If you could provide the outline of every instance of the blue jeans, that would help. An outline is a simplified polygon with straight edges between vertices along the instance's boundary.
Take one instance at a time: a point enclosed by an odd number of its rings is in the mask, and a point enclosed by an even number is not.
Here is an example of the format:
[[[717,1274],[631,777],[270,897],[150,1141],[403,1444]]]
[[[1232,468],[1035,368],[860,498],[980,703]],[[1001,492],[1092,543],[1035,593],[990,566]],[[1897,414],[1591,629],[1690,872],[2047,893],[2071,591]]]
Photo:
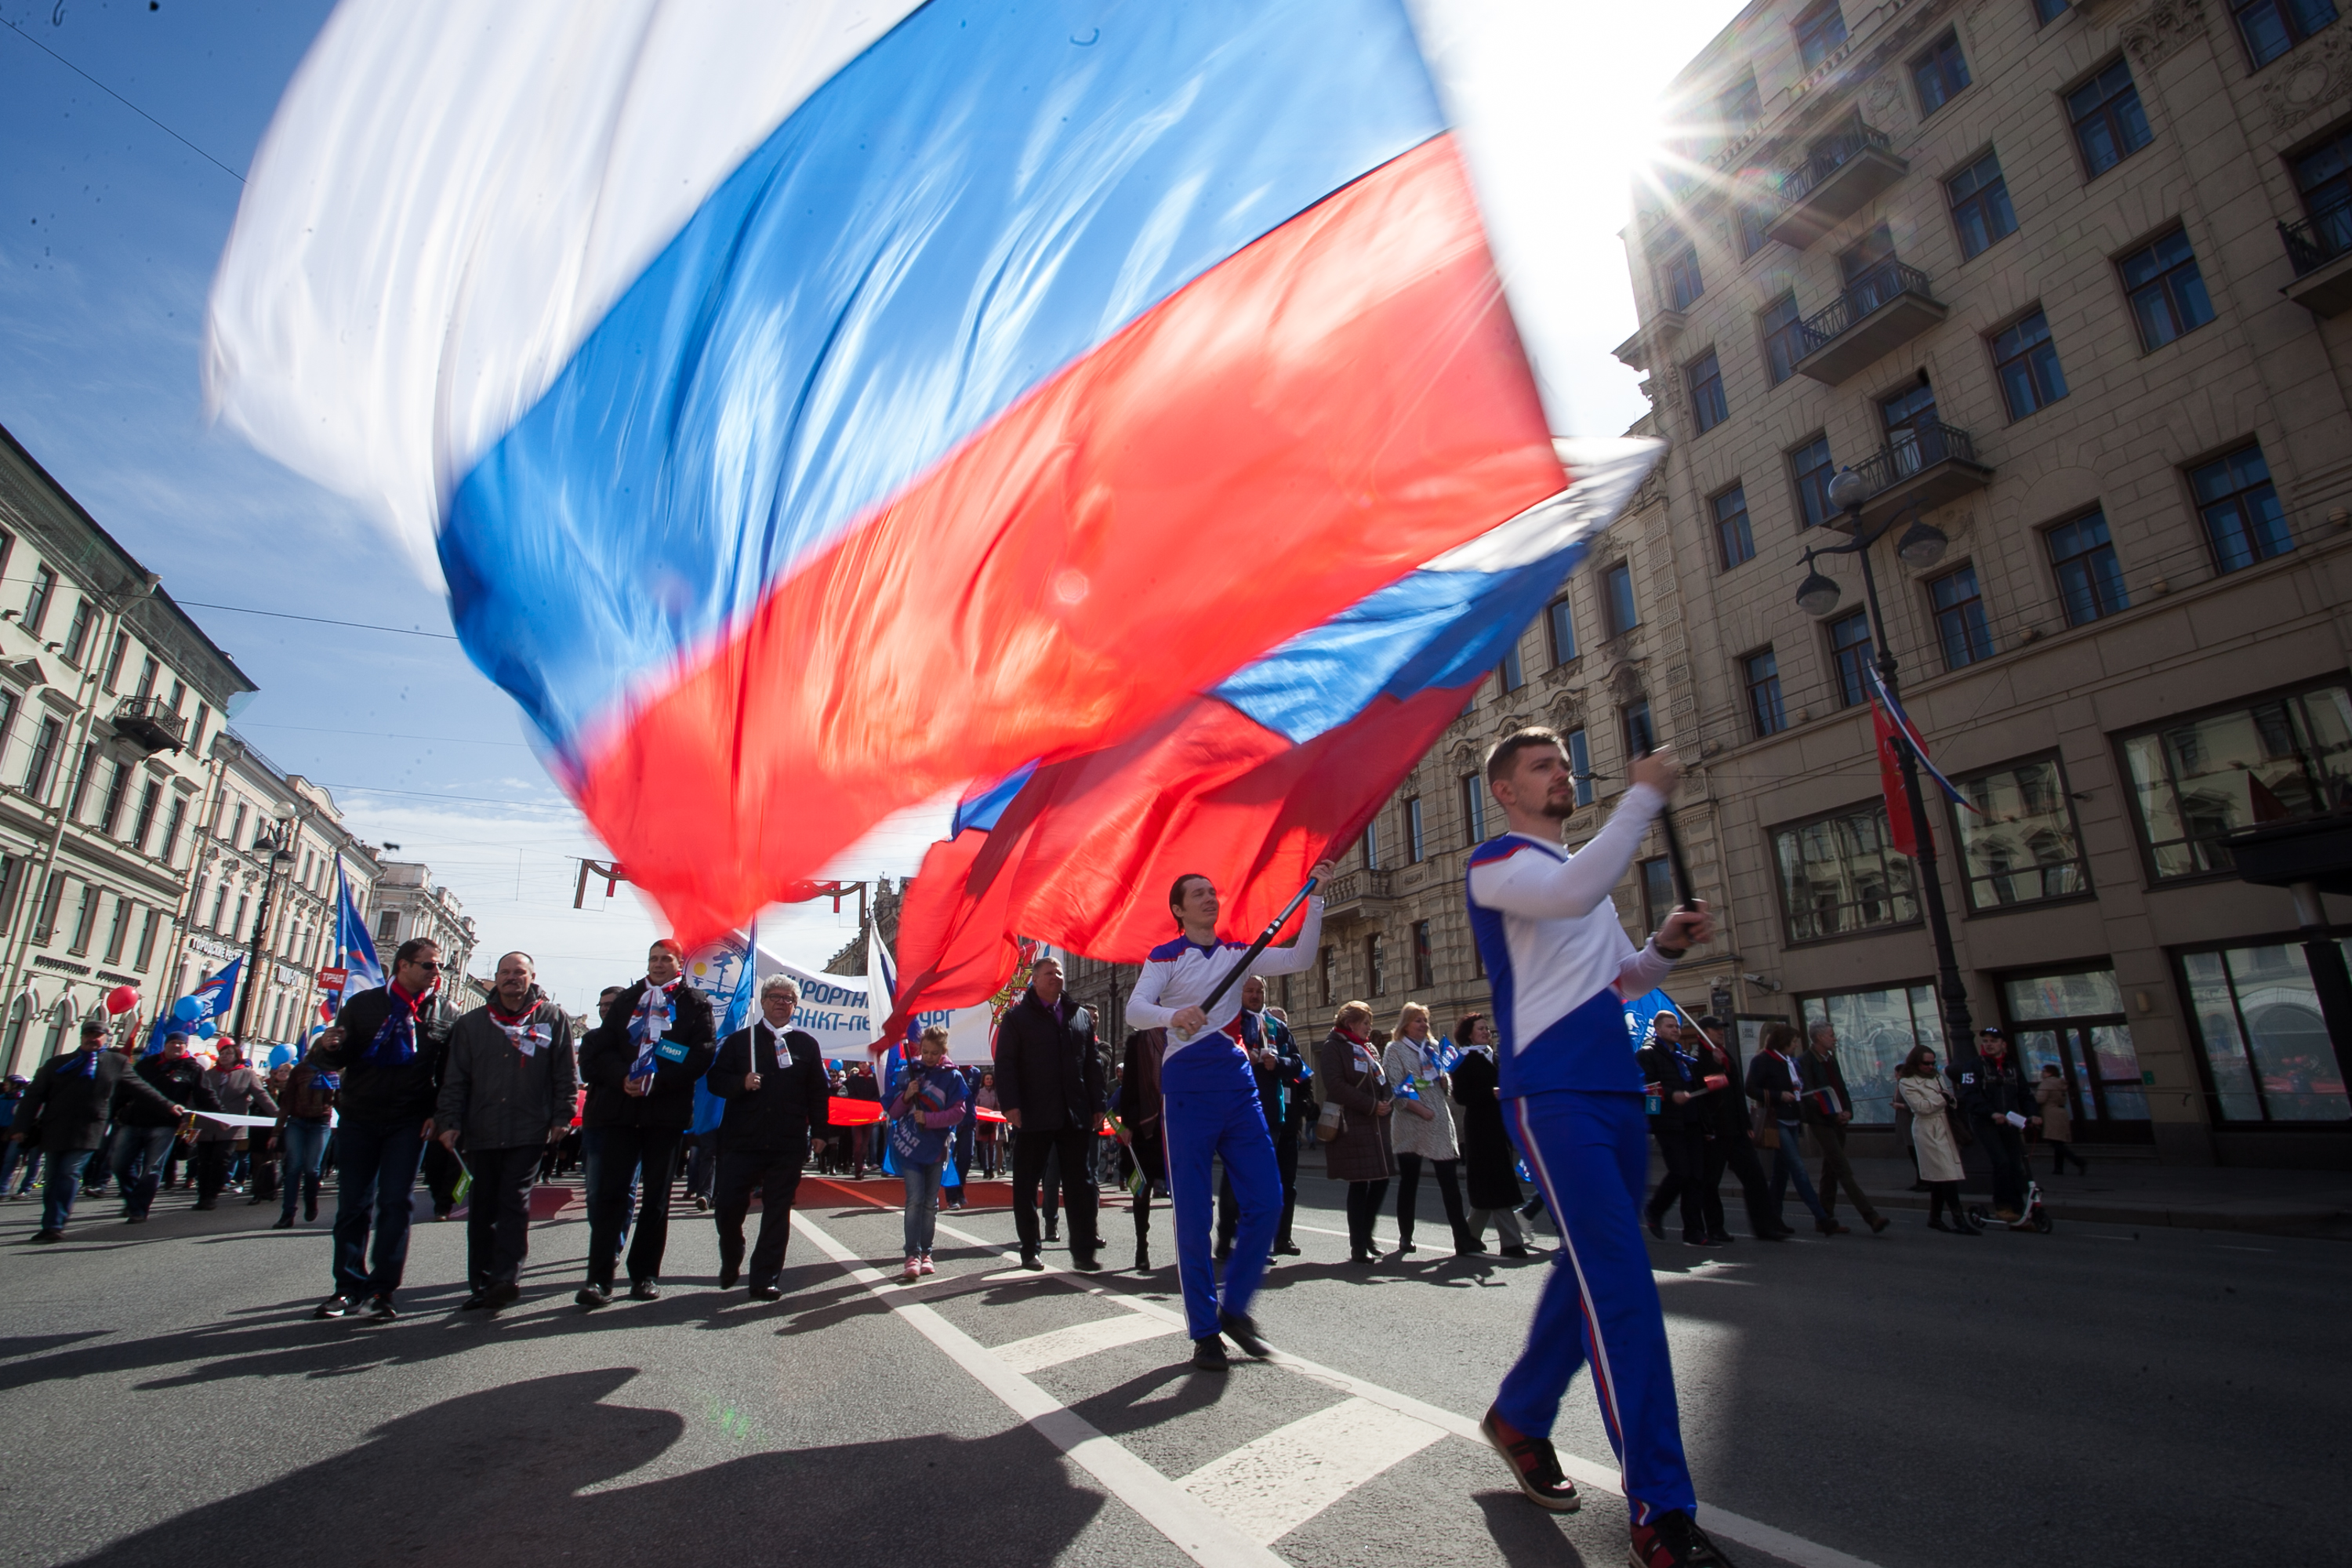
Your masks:
[[[44,1188],[42,1228],[47,1231],[62,1231],[69,1218],[83,1172],[97,1152],[86,1150],[46,1152],[47,1173]]]
[[[281,1131],[284,1162],[283,1168],[282,1216],[290,1219],[296,1212],[298,1189],[315,1202],[320,1188],[320,1170],[331,1128],[326,1122],[289,1119]]]
[[[900,1158],[895,1160],[902,1173],[906,1196],[904,1220],[905,1252],[908,1258],[928,1255],[933,1247],[943,1163],[919,1163]]]
[[[1829,1216],[1805,1171],[1800,1152],[1801,1127],[1798,1121],[1777,1121],[1780,1147],[1776,1151],[1775,1170],[1771,1191],[1772,1215],[1780,1217],[1788,1184],[1792,1178],[1800,1196],[1819,1224],[1829,1224]]]
[[[425,1147],[420,1121],[384,1127],[342,1122],[338,1131],[339,1190],[333,1227],[335,1293],[352,1299],[394,1293],[402,1282],[411,1227],[411,1197]],[[372,1222],[375,1238],[371,1267],[369,1239]]]
[[[148,1215],[158,1188],[163,1162],[177,1131],[175,1126],[152,1128],[117,1126],[108,1151],[108,1165],[123,1195],[129,1215]]]

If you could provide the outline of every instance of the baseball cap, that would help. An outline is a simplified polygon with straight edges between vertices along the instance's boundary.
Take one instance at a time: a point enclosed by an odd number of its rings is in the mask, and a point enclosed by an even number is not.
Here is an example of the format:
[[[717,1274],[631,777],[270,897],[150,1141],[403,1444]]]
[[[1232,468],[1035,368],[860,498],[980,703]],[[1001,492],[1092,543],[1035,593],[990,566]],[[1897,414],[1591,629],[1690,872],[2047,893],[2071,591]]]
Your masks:
[[[79,1032],[82,1037],[104,1037],[110,1032],[106,1023],[97,1017],[88,1017],[81,1022]]]

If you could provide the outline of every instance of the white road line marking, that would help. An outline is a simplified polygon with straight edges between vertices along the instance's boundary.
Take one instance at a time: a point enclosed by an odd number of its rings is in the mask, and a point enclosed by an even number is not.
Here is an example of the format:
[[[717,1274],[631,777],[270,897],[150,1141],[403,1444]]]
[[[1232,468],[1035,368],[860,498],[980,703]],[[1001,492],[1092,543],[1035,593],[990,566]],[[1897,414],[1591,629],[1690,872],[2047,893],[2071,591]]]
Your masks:
[[[1349,1398],[1264,1436],[1201,1468],[1178,1483],[1264,1545],[1271,1545],[1362,1485],[1445,1436],[1444,1430],[1359,1398]]]
[[[994,1347],[993,1353],[1014,1372],[1028,1374],[1118,1347],[1160,1337],[1175,1331],[1169,1326],[1132,1313],[1084,1322]]]
[[[928,1307],[907,1300],[888,1280],[803,1214],[795,1227],[1024,1420],[1202,1568],[1286,1568],[1282,1560],[1017,1372]]]
[[[1878,1568],[1865,1560],[1710,1504],[1703,1504],[1700,1518],[1708,1532],[1778,1557],[1801,1568]],[[1475,1420],[1278,1350],[1274,1363],[1358,1398],[1435,1426],[1486,1447],[1486,1441]],[[1099,1282],[1099,1277],[1073,1274],[1048,1264],[1047,1275],[1145,1316],[1163,1321],[1181,1330],[1185,1326],[1181,1314],[1156,1302]],[[1562,1468],[1577,1484],[1612,1496],[1622,1496],[1618,1468],[1589,1461],[1563,1451],[1558,1455]],[[937,1229],[961,1242],[1003,1251],[1004,1244],[942,1224]]]

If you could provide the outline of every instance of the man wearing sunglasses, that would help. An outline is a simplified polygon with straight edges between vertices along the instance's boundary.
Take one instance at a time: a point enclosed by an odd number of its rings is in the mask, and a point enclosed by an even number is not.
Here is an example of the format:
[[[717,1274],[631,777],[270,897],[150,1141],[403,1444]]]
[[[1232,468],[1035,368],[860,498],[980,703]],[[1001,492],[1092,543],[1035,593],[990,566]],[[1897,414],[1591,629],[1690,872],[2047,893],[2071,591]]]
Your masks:
[[[411,1197],[436,1104],[457,1010],[442,999],[442,957],[436,943],[422,938],[403,942],[394,955],[391,983],[351,996],[304,1061],[316,1071],[338,1073],[336,1155],[339,1193],[334,1226],[334,1291],[313,1313],[318,1319],[340,1318],[361,1312],[380,1321],[397,1316],[392,1299],[402,1282],[410,1233]]]

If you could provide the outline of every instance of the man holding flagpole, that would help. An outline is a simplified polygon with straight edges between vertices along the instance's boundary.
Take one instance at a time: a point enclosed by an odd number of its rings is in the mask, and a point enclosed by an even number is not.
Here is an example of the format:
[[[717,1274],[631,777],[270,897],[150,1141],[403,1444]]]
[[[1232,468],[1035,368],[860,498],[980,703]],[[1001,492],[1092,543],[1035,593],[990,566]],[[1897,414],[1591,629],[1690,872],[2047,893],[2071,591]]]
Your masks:
[[[1560,844],[1562,826],[1578,806],[1572,766],[1561,738],[1551,730],[1526,729],[1503,738],[1488,753],[1485,778],[1509,830],[1473,850],[1465,882],[1471,923],[1493,985],[1500,1037],[1499,1089],[1511,1134],[1559,1225],[1562,1239],[1522,1352],[1481,1425],[1528,1499],[1552,1512],[1573,1511],[1580,1502],[1549,1439],[1569,1382],[1588,1362],[1610,1439],[1619,1457],[1637,1568],[1714,1568],[1727,1562],[1695,1524],[1695,1493],[1685,1458],[1664,1327],[1640,1216],[1648,1167],[1643,1080],[1626,1020],[1625,1003],[1655,988],[1689,947],[1713,937],[1712,918],[1696,903],[1674,912],[1638,952],[1619,924],[1612,896],[1680,775],[1669,752],[1634,761],[1631,785],[1602,831],[1572,856]]]
[[[743,1227],[754,1190],[760,1194],[763,1216],[750,1260],[748,1291],[753,1300],[781,1300],[780,1275],[789,1239],[791,1215],[812,1136],[828,1125],[830,1089],[819,1044],[808,1032],[789,1028],[800,995],[792,979],[776,973],[760,984],[760,1019],[730,1034],[719,1046],[706,1082],[726,1106],[719,1130],[715,1208],[720,1261],[719,1288],[730,1289],[743,1268]]]
[[[1192,872],[1175,879],[1168,901],[1181,935],[1151,950],[1127,1008],[1129,1026],[1169,1030],[1160,1068],[1166,1151],[1179,1271],[1196,1370],[1223,1372],[1228,1364],[1221,1338],[1230,1338],[1247,1354],[1261,1359],[1270,1353],[1248,1310],[1266,1265],[1282,1210],[1282,1183],[1250,1058],[1243,1045],[1241,987],[1224,983],[1253,957],[1247,944],[1223,941],[1216,932],[1221,902],[1209,878]],[[1236,1195],[1239,1218],[1221,1306],[1212,1255],[1212,1163],[1222,1159]],[[1306,972],[1318,961],[1323,900],[1310,896],[1299,934],[1286,948],[1265,947],[1257,972],[1268,976]],[[1324,860],[1310,874],[1318,884],[1332,868]]]

